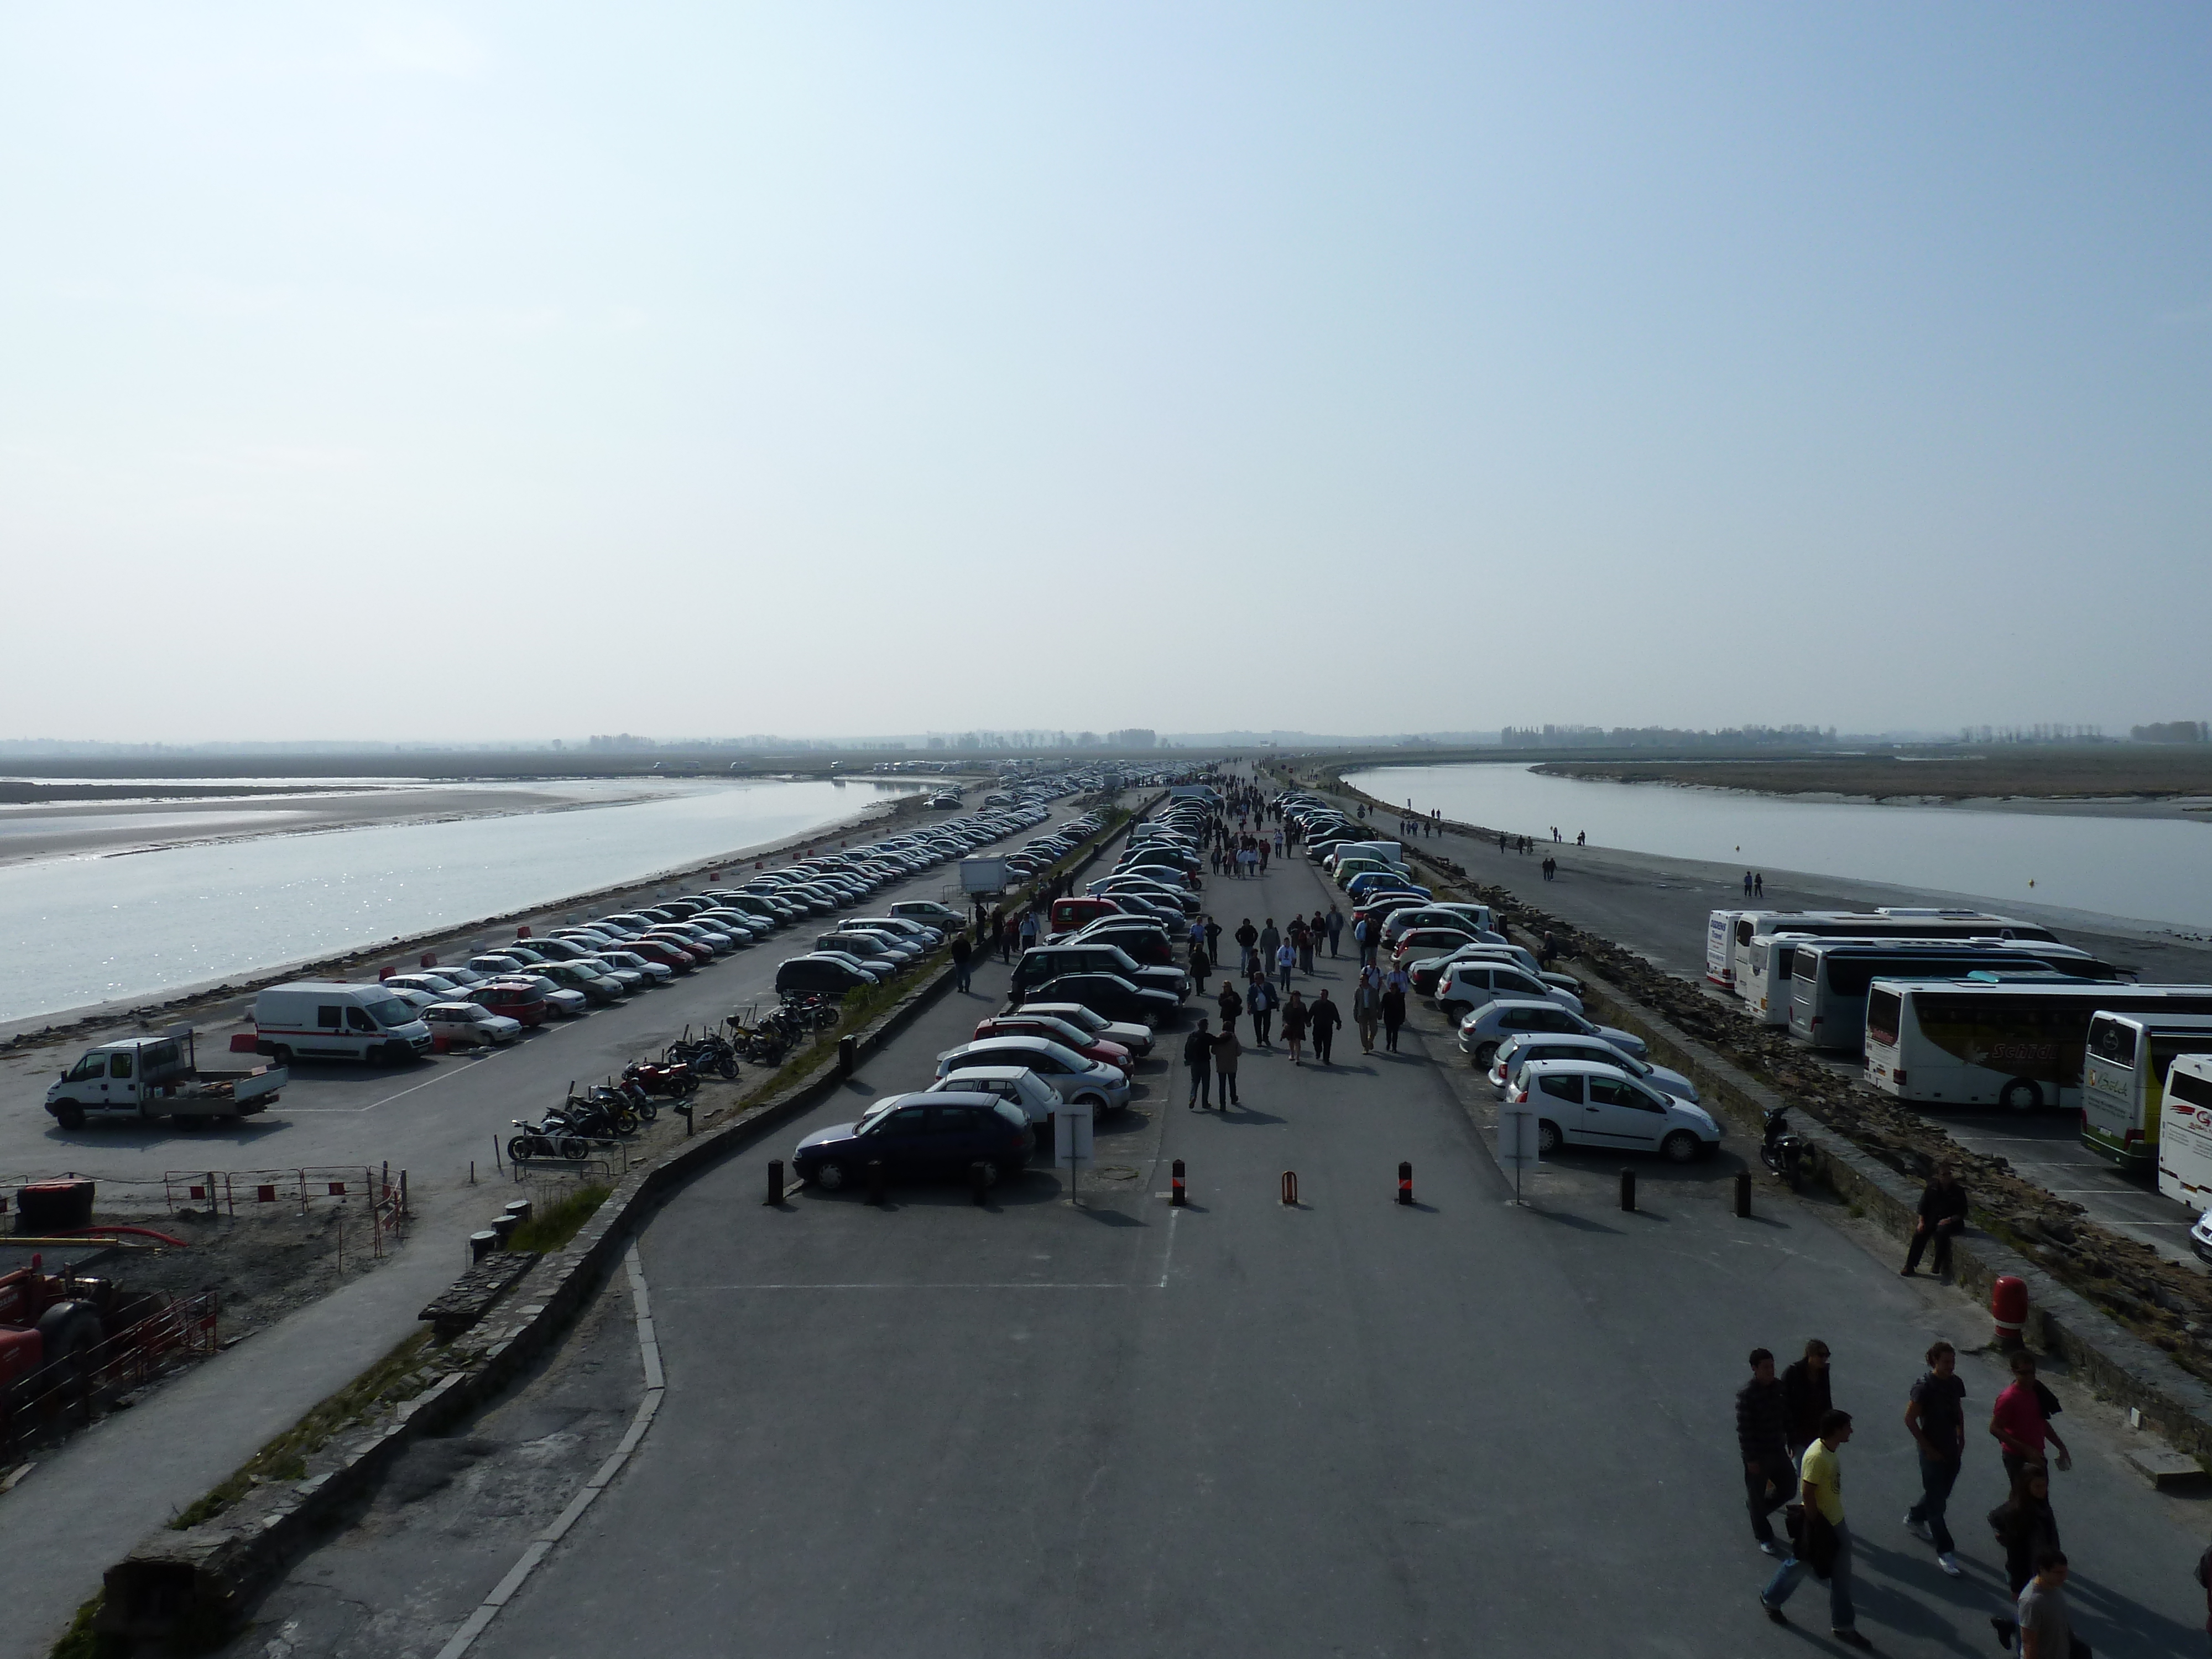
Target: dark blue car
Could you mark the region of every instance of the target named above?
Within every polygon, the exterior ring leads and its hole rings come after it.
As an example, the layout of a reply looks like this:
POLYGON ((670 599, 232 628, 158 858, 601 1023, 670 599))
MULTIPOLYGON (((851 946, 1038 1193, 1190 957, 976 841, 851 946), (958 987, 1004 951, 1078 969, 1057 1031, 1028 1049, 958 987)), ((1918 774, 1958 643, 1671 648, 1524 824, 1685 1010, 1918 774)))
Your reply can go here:
POLYGON ((966 1177, 975 1163, 988 1164, 994 1180, 1010 1180, 1024 1170, 1035 1140, 1023 1109, 997 1096, 981 1093, 933 1092, 897 1095, 879 1101, 859 1121, 827 1127, 805 1138, 793 1157, 793 1169, 799 1178, 831 1192, 863 1182, 869 1162, 881 1160, 887 1179, 966 1177))

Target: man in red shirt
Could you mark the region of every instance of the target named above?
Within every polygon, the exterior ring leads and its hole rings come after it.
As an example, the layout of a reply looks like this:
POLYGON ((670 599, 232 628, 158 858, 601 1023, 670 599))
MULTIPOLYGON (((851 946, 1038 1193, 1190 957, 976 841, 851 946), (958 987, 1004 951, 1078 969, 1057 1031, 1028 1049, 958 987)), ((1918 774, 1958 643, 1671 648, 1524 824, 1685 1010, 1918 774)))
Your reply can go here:
POLYGON ((2058 1408, 2057 1401, 2037 1380, 2034 1356, 2023 1350, 2011 1356, 2014 1380, 1996 1397, 1989 1431, 1998 1440, 2008 1479, 2015 1482, 2026 1467, 2045 1468, 2047 1464, 2046 1443, 2058 1448, 2057 1468, 2063 1471, 2070 1468, 2070 1455, 2063 1442, 2047 1420, 2058 1408))

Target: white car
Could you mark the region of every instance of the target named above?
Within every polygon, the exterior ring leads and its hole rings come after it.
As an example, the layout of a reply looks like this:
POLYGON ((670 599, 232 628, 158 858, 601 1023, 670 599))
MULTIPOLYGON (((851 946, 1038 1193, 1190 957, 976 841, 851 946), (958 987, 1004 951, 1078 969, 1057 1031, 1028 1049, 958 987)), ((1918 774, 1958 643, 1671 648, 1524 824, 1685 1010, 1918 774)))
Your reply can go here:
POLYGON ((1584 1059, 1613 1066, 1675 1097, 1697 1105, 1700 1101, 1695 1085, 1682 1074, 1633 1055, 1601 1036, 1571 1033, 1561 1034, 1530 1033, 1509 1036, 1498 1048, 1488 1075, 1501 1098, 1514 1082, 1516 1074, 1526 1065, 1540 1060, 1584 1059))
POLYGON ((1003 1036, 976 1039, 943 1053, 937 1058, 936 1076, 942 1079, 956 1071, 983 1066, 1018 1066, 1036 1073, 1064 1100, 1073 1103, 1089 1103, 1100 1113, 1127 1106, 1131 1087, 1127 1075, 1117 1066, 1095 1062, 1055 1042, 1037 1036, 1003 1036))
POLYGON ((1549 1158, 1565 1146, 1652 1152, 1675 1163, 1686 1163, 1716 1150, 1722 1137, 1718 1125, 1705 1109, 1673 1097, 1613 1066, 1581 1059, 1533 1061, 1522 1067, 1511 1103, 1533 1109, 1538 1116, 1538 1155, 1549 1158))
POLYGON ((1095 1038, 1119 1043, 1139 1059, 1150 1054, 1156 1038, 1151 1027, 1139 1024, 1109 1021, 1081 1003, 1066 1002, 1024 1003, 1015 1011, 1018 1015, 1046 1016, 1066 1021, 1095 1038))
POLYGON ((1057 1111, 1061 1101, 1056 1090, 1026 1067, 1012 1066, 980 1066, 953 1070, 933 1085, 928 1092, 988 1092, 1019 1105, 1032 1126, 1039 1126, 1057 1111))
POLYGON ((1479 1066, 1486 1068, 1494 1061, 1497 1048, 1512 1036, 1531 1034, 1578 1035, 1598 1037, 1638 1060, 1648 1058, 1645 1042, 1631 1032, 1594 1024, 1584 1016, 1546 1000, 1504 997, 1470 1012, 1459 1024, 1459 1045, 1479 1066))
POLYGON ((1470 959, 1454 963, 1439 980, 1434 995, 1438 1007, 1453 1021, 1463 1020, 1468 1012, 1501 998, 1549 1000, 1579 1015, 1583 1012, 1581 1000, 1573 992, 1551 985, 1513 963, 1470 959))
POLYGON ((523 1028, 519 1021, 493 1012, 471 1002, 450 1000, 434 1004, 422 1011, 423 1022, 429 1027, 434 1041, 442 1040, 448 1048, 501 1046, 521 1036, 523 1028))

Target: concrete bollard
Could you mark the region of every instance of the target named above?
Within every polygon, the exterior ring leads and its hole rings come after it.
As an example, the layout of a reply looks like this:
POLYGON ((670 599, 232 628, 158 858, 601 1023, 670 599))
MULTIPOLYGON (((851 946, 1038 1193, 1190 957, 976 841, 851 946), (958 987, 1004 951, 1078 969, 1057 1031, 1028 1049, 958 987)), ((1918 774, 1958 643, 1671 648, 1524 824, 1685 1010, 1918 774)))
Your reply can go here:
POLYGON ((1620 1209, 1626 1212, 1633 1212, 1636 1209, 1636 1177, 1633 1169, 1623 1167, 1620 1175, 1620 1209))
POLYGON ((1283 1206, 1295 1206, 1298 1204, 1297 1189, 1297 1178, 1295 1171, 1284 1171, 1280 1180, 1280 1201, 1283 1206))
POLYGON ((1170 1200, 1171 1207, 1187 1207, 1185 1183, 1185 1162, 1181 1159, 1175 1159, 1171 1167, 1171 1189, 1170 1200))
POLYGON ((975 1206, 980 1207, 987 1206, 988 1192, 992 1183, 993 1171, 989 1163, 978 1161, 970 1164, 971 1200, 975 1206))
POLYGON ((849 1034, 839 1039, 837 1048, 839 1075, 850 1078, 856 1069, 858 1039, 856 1035, 849 1034))
POLYGON ((881 1208, 887 1203, 887 1178, 884 1166, 882 1159, 870 1159, 866 1165, 866 1178, 868 1202, 881 1208))
POLYGON ((1411 1206, 1414 1203, 1412 1182, 1412 1166, 1409 1161, 1401 1161, 1398 1167, 1397 1202, 1402 1206, 1411 1206))
POLYGON ((1735 1215, 1740 1218, 1749 1218, 1752 1215, 1752 1176, 1747 1168, 1737 1171, 1735 1179, 1735 1215))
POLYGON ((517 1199, 504 1205, 503 1214, 513 1217, 520 1223, 530 1220, 533 1212, 532 1200, 526 1199, 517 1199))
POLYGON ((496 1238, 498 1248, 503 1249, 507 1248, 513 1233, 520 1224, 518 1218, 511 1215, 503 1215, 494 1221, 491 1230, 496 1238))
POLYGON ((785 1167, 781 1160, 771 1160, 768 1165, 766 1197, 764 1202, 770 1206, 779 1206, 783 1202, 785 1188, 785 1167))
POLYGON ((471 1233, 469 1241, 471 1263, 482 1262, 500 1243, 498 1233, 489 1228, 471 1233))

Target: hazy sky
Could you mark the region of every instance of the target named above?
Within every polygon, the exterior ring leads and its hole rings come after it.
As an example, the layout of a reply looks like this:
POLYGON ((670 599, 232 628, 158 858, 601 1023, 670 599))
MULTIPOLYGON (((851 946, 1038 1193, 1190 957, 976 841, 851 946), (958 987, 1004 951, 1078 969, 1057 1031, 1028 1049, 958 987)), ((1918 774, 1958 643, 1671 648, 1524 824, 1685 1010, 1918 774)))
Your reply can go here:
POLYGON ((2212 547, 2212 9, 2199 5, 50 5, 0 8, 0 541, 12 624, 0 662, 0 737, 493 738, 590 733, 878 732, 989 725, 1395 731, 1533 722, 1899 725, 2206 717, 2212 547))

